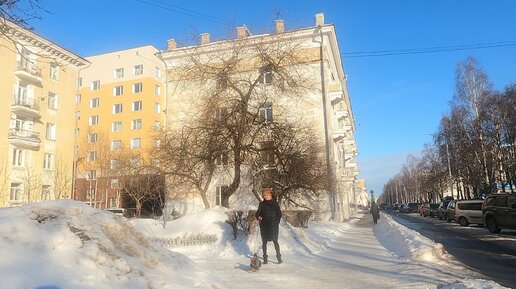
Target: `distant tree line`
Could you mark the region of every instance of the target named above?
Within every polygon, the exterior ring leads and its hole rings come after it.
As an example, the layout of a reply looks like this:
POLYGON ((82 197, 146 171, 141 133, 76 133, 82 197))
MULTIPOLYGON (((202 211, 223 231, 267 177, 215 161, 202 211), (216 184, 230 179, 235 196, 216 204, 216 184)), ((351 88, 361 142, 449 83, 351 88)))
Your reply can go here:
POLYGON ((455 198, 462 199, 477 199, 496 192, 515 192, 516 174, 516 84, 507 85, 503 91, 495 91, 486 74, 475 59, 470 57, 456 66, 456 92, 450 106, 450 112, 441 118, 439 128, 433 135, 433 144, 425 145, 420 157, 409 156, 406 163, 398 174, 391 178, 384 186, 380 202, 390 203, 427 202, 437 202, 442 199, 444 193, 452 191, 455 198))

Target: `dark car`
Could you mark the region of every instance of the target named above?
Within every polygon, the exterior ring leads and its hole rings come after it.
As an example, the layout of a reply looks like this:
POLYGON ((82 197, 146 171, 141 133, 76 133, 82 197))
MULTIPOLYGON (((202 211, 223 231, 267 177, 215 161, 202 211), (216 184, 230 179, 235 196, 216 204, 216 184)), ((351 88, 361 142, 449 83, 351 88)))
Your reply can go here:
POLYGON ((426 205, 423 210, 423 216, 425 217, 429 216, 433 218, 437 216, 437 210, 440 204, 435 203, 431 203, 426 205))
POLYGON ((502 228, 516 229, 516 195, 506 194, 494 194, 487 197, 482 206, 483 220, 490 232, 495 233, 499 233, 502 228))
POLYGON ((451 200, 446 208, 445 217, 445 221, 446 219, 449 223, 450 222, 455 220, 455 212, 456 202, 455 200, 451 200))
POLYGON ((447 207, 450 201, 453 201, 450 199, 444 199, 440 204, 437 210, 437 216, 439 219, 440 220, 446 220, 447 218, 447 207))

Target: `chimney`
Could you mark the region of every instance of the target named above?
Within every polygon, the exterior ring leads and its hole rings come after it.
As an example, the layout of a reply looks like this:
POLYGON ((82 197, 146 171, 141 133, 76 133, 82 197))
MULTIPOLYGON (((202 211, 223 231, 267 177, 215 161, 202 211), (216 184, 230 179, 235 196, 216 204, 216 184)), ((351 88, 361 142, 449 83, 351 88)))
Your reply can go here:
POLYGON ((168 47, 168 51, 172 50, 177 48, 177 44, 175 39, 170 39, 167 41, 168 47))
POLYGON ((276 33, 283 33, 285 29, 284 28, 284 21, 282 20, 277 20, 275 21, 276 27, 276 33))
POLYGON ((249 31, 245 25, 243 26, 237 27, 237 39, 241 39, 247 37, 251 35, 249 31))
POLYGON ((316 16, 316 27, 321 26, 325 25, 324 24, 324 13, 318 13, 314 16, 316 16))
POLYGON ((201 45, 203 45, 209 43, 210 43, 210 34, 208 33, 202 33, 201 36, 201 45))

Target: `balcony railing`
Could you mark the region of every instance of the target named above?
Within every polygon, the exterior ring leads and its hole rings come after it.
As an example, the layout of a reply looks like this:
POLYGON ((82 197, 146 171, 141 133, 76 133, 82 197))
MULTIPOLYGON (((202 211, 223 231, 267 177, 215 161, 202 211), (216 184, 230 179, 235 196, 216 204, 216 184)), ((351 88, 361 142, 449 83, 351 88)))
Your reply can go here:
POLYGON ((13 101, 12 103, 11 110, 16 113, 31 117, 37 117, 41 116, 40 107, 39 101, 33 98, 34 97, 29 97, 22 93, 15 93, 13 97, 13 101))
POLYGON ((36 148, 40 146, 40 134, 37 132, 26 130, 15 128, 10 128, 8 136, 8 142, 15 146, 29 148, 36 148))
POLYGON ((29 64, 18 62, 16 68, 15 72, 14 74, 20 78, 34 83, 40 83, 42 82, 42 78, 41 69, 40 69, 35 66, 31 64, 29 64))

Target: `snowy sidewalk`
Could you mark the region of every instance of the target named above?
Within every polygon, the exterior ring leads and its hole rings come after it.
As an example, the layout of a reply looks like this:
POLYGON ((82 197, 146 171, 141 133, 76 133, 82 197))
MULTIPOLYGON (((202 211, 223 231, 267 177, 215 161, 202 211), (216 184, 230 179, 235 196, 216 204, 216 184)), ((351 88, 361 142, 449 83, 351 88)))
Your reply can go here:
MULTIPOLYGON (((374 229, 370 214, 365 216, 353 224, 346 224, 347 227, 337 224, 334 225, 343 227, 327 238, 324 238, 325 229, 318 231, 318 228, 308 228, 306 233, 316 236, 320 234, 320 238, 316 239, 324 243, 323 250, 314 251, 307 247, 302 240, 298 246, 304 246, 306 253, 301 250, 283 253, 284 263, 279 265, 276 261, 271 243, 269 247, 270 262, 257 273, 251 273, 247 272, 249 261, 244 255, 238 260, 228 258, 208 259, 201 259, 193 258, 198 264, 221 278, 222 282, 226 288, 325 288, 412 288, 437 288, 439 284, 448 284, 460 279, 482 277, 461 266, 447 262, 443 264, 402 259, 385 248, 379 241, 380 230, 374 229)), ((377 226, 381 226, 385 219, 381 219, 377 226)))

